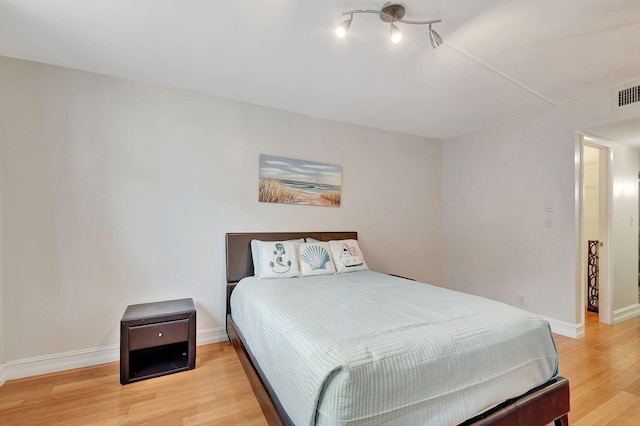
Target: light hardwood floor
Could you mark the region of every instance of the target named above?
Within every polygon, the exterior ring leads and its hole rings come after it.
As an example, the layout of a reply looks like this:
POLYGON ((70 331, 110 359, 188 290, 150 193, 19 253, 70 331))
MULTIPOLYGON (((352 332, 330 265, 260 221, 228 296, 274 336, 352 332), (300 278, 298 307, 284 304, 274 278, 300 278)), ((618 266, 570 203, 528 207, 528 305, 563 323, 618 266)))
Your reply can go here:
POLYGON ((571 410, 569 418, 571 426, 602 425, 640 425, 640 317, 636 317, 613 326, 599 324, 597 314, 587 313, 585 338, 581 339, 572 339, 561 336, 554 336, 560 355, 560 374, 570 380, 571 410))
MULTIPOLYGON (((119 385, 119 364, 115 363, 7 382, 0 389, 0 425, 87 425, 91 424, 122 425, 267 425, 231 345, 224 342, 197 347, 196 369, 123 386, 119 385)), ((597 425, 640 425, 640 316, 614 326, 598 324, 597 315, 587 314, 586 338, 576 340, 556 335, 556 343, 561 357, 561 374, 570 380, 571 396, 570 422, 572 426, 597 425)))
POLYGON ((196 347, 196 369, 129 384, 122 387, 119 382, 119 362, 7 382, 0 389, 0 425, 103 425, 261 425, 267 424, 231 344, 225 342, 196 347))

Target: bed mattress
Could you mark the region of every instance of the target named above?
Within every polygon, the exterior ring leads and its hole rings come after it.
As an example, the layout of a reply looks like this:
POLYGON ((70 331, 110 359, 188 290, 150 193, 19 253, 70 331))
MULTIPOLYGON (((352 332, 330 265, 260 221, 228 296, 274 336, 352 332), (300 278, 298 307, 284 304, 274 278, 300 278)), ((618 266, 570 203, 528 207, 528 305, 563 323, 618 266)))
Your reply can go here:
POLYGON ((487 299, 370 271, 300 278, 262 280, 251 277, 242 279, 231 296, 231 311, 234 321, 294 425, 362 425, 383 424, 424 425, 456 425, 506 400, 544 383, 558 374, 558 356, 548 323, 542 318, 511 306, 487 299))

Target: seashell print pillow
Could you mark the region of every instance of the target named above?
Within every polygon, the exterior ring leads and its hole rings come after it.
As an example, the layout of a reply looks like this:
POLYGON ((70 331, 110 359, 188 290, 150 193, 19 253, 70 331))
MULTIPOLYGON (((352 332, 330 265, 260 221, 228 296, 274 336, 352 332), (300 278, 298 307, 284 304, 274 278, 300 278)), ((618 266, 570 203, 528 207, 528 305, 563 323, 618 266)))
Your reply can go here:
POLYGON ((367 270, 369 269, 364 259, 362 252, 359 247, 357 240, 349 239, 347 240, 333 240, 329 242, 331 252, 336 268, 338 274, 343 273, 367 270))
POLYGON ((286 241, 257 241, 260 255, 260 272, 259 279, 270 278, 284 278, 299 277, 300 275, 296 251, 296 247, 297 243, 286 241))
POLYGON ((298 254, 300 269, 303 276, 330 275, 336 274, 336 269, 331 255, 331 251, 328 242, 319 242, 302 243, 298 244, 298 254))

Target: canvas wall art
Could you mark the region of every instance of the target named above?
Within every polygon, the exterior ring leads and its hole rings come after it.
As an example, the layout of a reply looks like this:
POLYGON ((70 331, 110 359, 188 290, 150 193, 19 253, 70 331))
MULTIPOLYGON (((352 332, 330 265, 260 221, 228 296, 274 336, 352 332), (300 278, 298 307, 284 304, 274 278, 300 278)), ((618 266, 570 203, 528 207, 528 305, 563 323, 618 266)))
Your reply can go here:
POLYGON ((265 202, 339 207, 341 200, 341 192, 342 170, 341 166, 310 161, 265 155, 260 155, 259 178, 259 202, 265 202))

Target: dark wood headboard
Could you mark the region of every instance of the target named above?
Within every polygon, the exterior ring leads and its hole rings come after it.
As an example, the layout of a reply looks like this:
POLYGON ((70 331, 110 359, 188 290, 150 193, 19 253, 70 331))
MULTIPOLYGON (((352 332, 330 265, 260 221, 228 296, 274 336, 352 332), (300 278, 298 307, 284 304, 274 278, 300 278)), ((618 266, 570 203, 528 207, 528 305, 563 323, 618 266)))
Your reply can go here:
POLYGON ((226 248, 226 271, 227 283, 235 283, 248 276, 254 275, 250 244, 253 239, 265 241, 279 241, 311 237, 321 241, 325 241, 345 239, 357 239, 357 232, 264 232, 262 233, 227 233, 225 238, 226 248))

